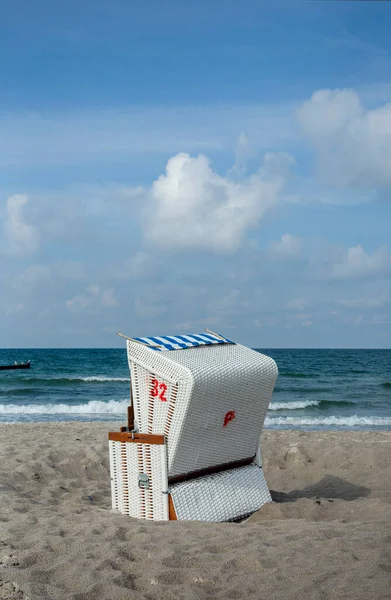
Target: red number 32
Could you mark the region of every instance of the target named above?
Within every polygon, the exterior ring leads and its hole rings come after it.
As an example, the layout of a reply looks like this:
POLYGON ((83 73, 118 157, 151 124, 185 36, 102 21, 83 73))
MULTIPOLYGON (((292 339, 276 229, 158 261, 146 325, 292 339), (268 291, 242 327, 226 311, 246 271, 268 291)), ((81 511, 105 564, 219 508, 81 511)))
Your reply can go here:
POLYGON ((152 382, 151 396, 154 397, 159 397, 160 401, 166 402, 168 398, 164 397, 167 390, 167 386, 165 383, 161 383, 156 379, 152 379, 151 384, 152 382))

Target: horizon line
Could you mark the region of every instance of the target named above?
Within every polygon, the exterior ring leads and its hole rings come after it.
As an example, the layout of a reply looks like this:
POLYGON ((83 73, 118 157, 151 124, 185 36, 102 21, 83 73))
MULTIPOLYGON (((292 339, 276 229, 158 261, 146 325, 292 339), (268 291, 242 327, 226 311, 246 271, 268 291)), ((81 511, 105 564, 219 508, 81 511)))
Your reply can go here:
MULTIPOLYGON (((251 346, 246 346, 254 350, 391 350, 391 347, 384 348, 382 347, 331 347, 295 347, 251 346)), ((85 347, 79 347, 68 346, 64 347, 0 347, 0 351, 7 350, 79 350, 120 350, 125 348, 123 347, 101 347, 97 346, 85 347)))

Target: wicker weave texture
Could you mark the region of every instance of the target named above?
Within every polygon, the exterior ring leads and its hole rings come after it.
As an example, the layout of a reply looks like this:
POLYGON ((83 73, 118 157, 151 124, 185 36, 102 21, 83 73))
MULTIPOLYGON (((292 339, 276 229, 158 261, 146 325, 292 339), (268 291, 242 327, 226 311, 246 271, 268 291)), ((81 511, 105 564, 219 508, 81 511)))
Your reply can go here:
POLYGON ((223 522, 243 516, 254 512, 266 503, 272 500, 261 468, 255 465, 235 469, 173 485, 170 489, 178 520, 193 520, 223 522))
POLYGON ((109 445, 112 494, 112 507, 118 510, 123 514, 138 518, 142 518, 150 520, 168 520, 167 494, 164 493, 167 487, 167 482, 163 481, 164 473, 162 469, 162 462, 167 462, 166 445, 155 445, 109 441, 109 445), (139 475, 146 475, 149 479, 149 489, 144 489, 139 486, 139 475))
POLYGON ((190 398, 193 385, 193 377, 185 377, 175 383, 168 380, 163 376, 153 373, 143 366, 135 363, 131 363, 131 371, 132 387, 135 416, 135 425, 137 430, 144 433, 148 433, 168 435, 171 428, 171 424, 178 397, 183 398, 190 398))
POLYGON ((262 428, 277 376, 277 367, 273 359, 239 345, 227 345, 170 352, 170 356, 184 366, 191 369, 195 383, 191 398, 183 399, 179 397, 172 421, 172 433, 168 437, 169 451, 169 476, 181 474, 249 457, 256 454, 262 428), (178 430, 180 435, 173 435, 178 430))
MULTIPOLYGON (((109 441, 110 472, 111 479, 112 501, 112 508, 116 509, 125 514, 126 512, 124 500, 123 479, 121 471, 122 471, 122 467, 121 444, 115 443, 109 441)), ((128 492, 126 489, 126 494, 128 497, 128 492)))
MULTIPOLYGON (((136 429, 141 432, 167 435, 171 428, 173 414, 179 397, 181 404, 187 404, 191 396, 194 385, 194 379, 190 370, 174 362, 167 357, 167 353, 158 353, 145 346, 129 341, 127 345, 128 359, 130 370, 136 429)), ((178 428, 177 423, 173 428, 174 433, 178 428)), ((179 436, 179 431, 175 434, 179 436)))

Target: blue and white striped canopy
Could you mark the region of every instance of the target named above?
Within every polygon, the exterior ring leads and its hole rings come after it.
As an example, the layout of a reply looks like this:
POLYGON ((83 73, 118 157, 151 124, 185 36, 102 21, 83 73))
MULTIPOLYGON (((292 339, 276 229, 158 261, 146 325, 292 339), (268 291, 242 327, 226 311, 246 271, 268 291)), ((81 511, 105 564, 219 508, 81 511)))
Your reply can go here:
POLYGON ((132 338, 135 340, 149 346, 154 350, 159 351, 176 350, 200 346, 216 344, 235 344, 232 341, 225 337, 207 333, 201 334, 182 335, 170 336, 142 337, 132 338))

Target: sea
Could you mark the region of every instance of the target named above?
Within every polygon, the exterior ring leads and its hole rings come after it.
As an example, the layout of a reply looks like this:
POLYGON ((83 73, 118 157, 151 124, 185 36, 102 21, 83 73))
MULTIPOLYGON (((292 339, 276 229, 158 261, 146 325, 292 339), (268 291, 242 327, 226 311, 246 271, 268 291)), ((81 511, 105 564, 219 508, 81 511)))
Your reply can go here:
MULTIPOLYGON (((391 430, 391 350, 297 349, 256 349, 275 359, 278 366, 279 374, 264 426, 269 429, 334 430, 391 430)), ((129 401, 130 381, 126 353, 125 349, 0 349, 0 365, 31 361, 31 368, 27 370, 0 371, 0 423, 60 421, 125 421, 129 401)))

